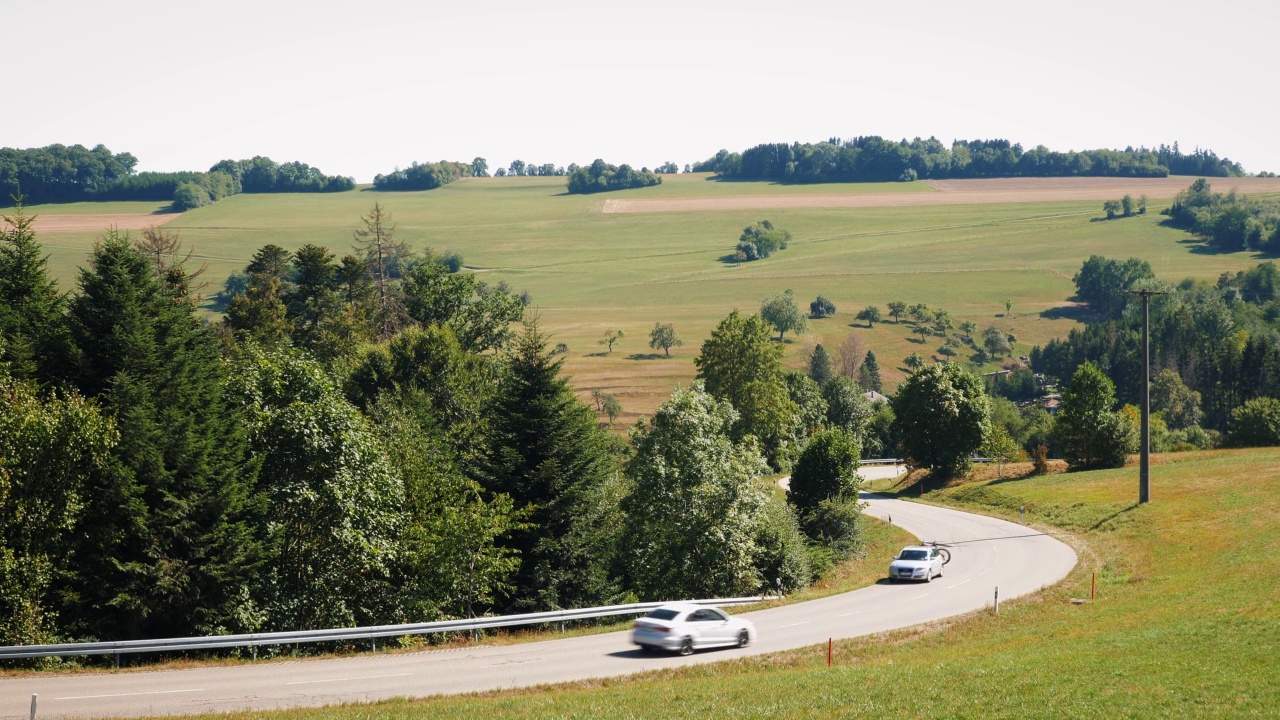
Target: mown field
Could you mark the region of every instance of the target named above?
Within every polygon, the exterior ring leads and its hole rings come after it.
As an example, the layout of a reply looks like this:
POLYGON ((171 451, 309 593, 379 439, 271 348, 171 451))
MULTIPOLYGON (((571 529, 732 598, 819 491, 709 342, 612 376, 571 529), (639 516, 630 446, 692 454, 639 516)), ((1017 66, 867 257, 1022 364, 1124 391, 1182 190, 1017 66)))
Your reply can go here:
POLYGON ((206 717, 262 717, 280 720, 370 720, 388 718, 764 718, 930 717, 965 718, 1218 718, 1275 717, 1280 711, 1280 665, 1275 659, 1280 622, 1280 448, 1156 456, 1152 471, 1152 503, 1136 507, 1136 468, 973 483, 930 493, 924 499, 1014 518, 1025 505, 1028 523, 1059 534, 1076 546, 1082 562, 1062 584, 1000 607, 931 626, 836 644, 834 667, 827 668, 825 647, 614 679, 516 691, 333 708, 206 717), (1077 605, 1072 599, 1088 599, 1096 572, 1097 598, 1077 605))
MULTIPOLYGON (((787 338, 788 364, 802 367, 807 347, 818 341, 831 348, 857 333, 876 354, 889 385, 903 377, 902 359, 914 351, 932 355, 938 343, 919 343, 906 324, 882 323, 870 329, 852 319, 863 306, 897 300, 950 310, 957 322, 994 323, 1018 336, 1016 355, 1065 333, 1077 323, 1078 310, 1066 302, 1074 290, 1070 277, 1090 254, 1148 259, 1161 277, 1176 280, 1189 276, 1209 279, 1259 262, 1251 253, 1203 254, 1187 233, 1160 225, 1159 201, 1148 216, 1099 223, 1100 205, 1095 201, 952 206, 607 214, 599 212, 606 199, 795 193, 872 192, 933 192, 925 183, 796 186, 714 181, 697 174, 668 176, 659 187, 588 196, 565 195, 563 179, 527 177, 468 179, 428 192, 380 193, 365 189, 337 194, 240 195, 176 217, 157 215, 208 263, 209 295, 266 242, 293 249, 305 243, 323 244, 339 254, 348 252, 360 217, 378 201, 390 211, 399 236, 413 247, 458 250, 470 270, 532 294, 532 313, 568 350, 565 368, 584 397, 596 388, 615 394, 623 405, 622 426, 655 409, 677 384, 694 378, 693 357, 715 324, 734 308, 756 311, 762 298, 791 288, 804 309, 819 293, 833 300, 840 311, 833 317, 811 322, 809 334, 787 338), (793 233, 792 247, 767 260, 739 265, 727 260, 743 227, 764 218, 793 233), (674 323, 685 343, 666 358, 646 345, 654 322, 674 323), (610 355, 596 342, 611 328, 626 334, 610 355), (1013 314, 1005 318, 1005 300, 1013 301, 1013 314)), ((41 233, 52 269, 68 289, 99 232, 84 230, 41 233)), ((35 213, 91 212, 150 213, 160 209, 155 203, 35 207, 35 213)))

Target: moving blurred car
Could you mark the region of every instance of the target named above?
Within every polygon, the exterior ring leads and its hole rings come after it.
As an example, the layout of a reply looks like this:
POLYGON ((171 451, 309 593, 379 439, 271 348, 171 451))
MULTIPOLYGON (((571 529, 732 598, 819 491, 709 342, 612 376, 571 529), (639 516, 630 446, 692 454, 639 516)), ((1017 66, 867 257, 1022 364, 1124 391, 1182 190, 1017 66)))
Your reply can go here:
POLYGON ((921 580, 927 582, 931 581, 933 577, 942 577, 945 558, 938 548, 934 547, 908 546, 901 551, 897 557, 891 563, 889 570, 889 579, 891 583, 900 580, 921 580))
POLYGON ((697 649, 728 646, 745 647, 756 638, 756 631, 752 623, 740 617, 730 616, 718 608, 684 603, 675 603, 659 607, 633 622, 632 640, 643 650, 660 649, 690 655, 697 649))

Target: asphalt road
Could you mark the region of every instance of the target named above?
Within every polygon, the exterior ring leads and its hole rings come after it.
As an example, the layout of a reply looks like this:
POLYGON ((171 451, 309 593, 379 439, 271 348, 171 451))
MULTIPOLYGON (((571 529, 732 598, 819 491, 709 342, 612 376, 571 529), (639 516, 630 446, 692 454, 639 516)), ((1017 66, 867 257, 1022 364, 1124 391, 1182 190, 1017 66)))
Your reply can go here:
MULTIPOLYGON (((949 543, 953 557, 943 577, 919 584, 879 584, 839 596, 744 614, 756 624, 760 638, 748 648, 706 651, 687 657, 641 654, 624 632, 498 647, 478 647, 388 655, 372 654, 340 659, 269 662, 253 665, 168 671, 37 677, 0 680, 0 718, 28 718, 32 693, 38 693, 38 717, 116 717, 280 708, 510 688, 609 676, 780 651, 911 626, 990 606, 997 585, 1002 601, 1029 593, 1061 580, 1077 563, 1073 549, 1055 539, 1013 523, 958 511, 867 495, 868 514, 888 519, 924 540, 949 543)), ((863 475, 878 475, 891 471, 864 467, 863 475)))

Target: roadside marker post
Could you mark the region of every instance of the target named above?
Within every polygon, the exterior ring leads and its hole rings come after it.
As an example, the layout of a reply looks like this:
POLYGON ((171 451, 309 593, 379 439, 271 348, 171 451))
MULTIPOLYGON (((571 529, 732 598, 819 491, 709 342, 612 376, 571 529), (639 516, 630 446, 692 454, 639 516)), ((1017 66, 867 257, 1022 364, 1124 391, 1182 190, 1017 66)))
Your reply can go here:
POLYGON ((829 637, 828 645, 827 664, 828 668, 832 666, 833 654, 833 639, 829 637))
POLYGON ((999 589, 996 585, 994 596, 994 610, 997 615, 999 612, 999 589))
POLYGON ((1091 601, 1096 598, 1096 572, 1092 573, 1091 586, 1091 601))
POLYGON ((37 711, 37 704, 38 694, 33 693, 31 698, 30 715, 30 720, 35 720, 36 715, 37 711))

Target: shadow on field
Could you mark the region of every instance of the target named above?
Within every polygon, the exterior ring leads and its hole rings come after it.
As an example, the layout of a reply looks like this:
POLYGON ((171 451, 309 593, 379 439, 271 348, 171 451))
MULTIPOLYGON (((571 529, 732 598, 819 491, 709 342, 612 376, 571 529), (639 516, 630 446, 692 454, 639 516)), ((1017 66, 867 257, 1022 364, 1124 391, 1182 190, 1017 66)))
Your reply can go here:
POLYGON ((1057 319, 1067 319, 1079 322, 1084 323, 1101 319, 1099 315, 1091 310, 1085 305, 1064 305, 1046 309, 1039 314, 1042 319, 1054 320, 1057 319))
POLYGON ((660 353, 634 353, 626 357, 626 359, 639 361, 646 360, 658 360, 670 357, 660 353))

